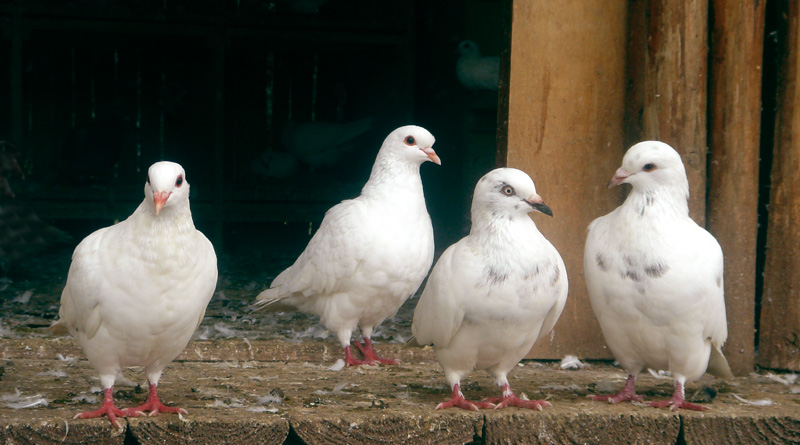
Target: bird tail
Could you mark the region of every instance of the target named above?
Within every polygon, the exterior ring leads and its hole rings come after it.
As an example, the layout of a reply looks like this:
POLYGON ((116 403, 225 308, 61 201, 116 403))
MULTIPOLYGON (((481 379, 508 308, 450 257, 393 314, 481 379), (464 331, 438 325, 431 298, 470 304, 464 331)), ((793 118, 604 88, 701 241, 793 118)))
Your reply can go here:
POLYGON ((421 349, 429 345, 425 344, 425 345, 419 343, 416 338, 412 335, 403 345, 403 347, 419 349, 421 349))
POLYGON ((297 309, 293 306, 285 303, 277 288, 269 288, 259 293, 255 300, 258 300, 249 307, 250 312, 265 310, 271 312, 292 312, 297 309))
POLYGON ((729 365, 720 348, 720 345, 712 343, 712 346, 708 365, 707 372, 723 380, 731 379, 734 377, 729 365))

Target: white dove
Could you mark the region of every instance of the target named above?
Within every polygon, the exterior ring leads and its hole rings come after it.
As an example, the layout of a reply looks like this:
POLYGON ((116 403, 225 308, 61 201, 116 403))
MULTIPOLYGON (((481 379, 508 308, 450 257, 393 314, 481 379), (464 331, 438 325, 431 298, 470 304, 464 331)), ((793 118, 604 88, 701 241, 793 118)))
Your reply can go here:
POLYGON ((189 187, 183 167, 173 162, 157 162, 150 167, 143 202, 129 218, 115 225, 98 230, 85 238, 75 249, 66 284, 61 297, 60 323, 66 326, 98 373, 104 390, 104 402, 99 410, 77 414, 76 418, 108 417, 114 426, 119 427, 117 416, 136 416, 145 412, 156 416, 159 412, 186 413, 184 409, 162 405, 157 394, 157 385, 163 369, 183 350, 202 319, 217 282, 216 256, 212 245, 206 237, 194 228, 189 205, 189 187), (149 383, 149 393, 146 403, 135 408, 118 409, 113 402, 113 385, 121 367, 143 366, 149 383))
POLYGON ((645 141, 631 147, 624 156, 622 164, 609 183, 609 188, 626 182, 633 187, 624 203, 612 212, 593 221, 590 225, 585 247, 584 266, 588 293, 607 344, 618 361, 629 373, 624 389, 614 396, 590 396, 595 400, 606 400, 612 403, 642 400, 634 391, 635 379, 644 368, 671 371, 676 381, 671 401, 651 402, 650 406, 704 410, 702 406, 684 400, 684 382, 696 380, 708 371, 721 377, 733 377, 720 349, 727 337, 727 329, 723 285, 723 253, 715 238, 691 219, 688 213, 689 184, 680 155, 669 145, 656 141, 645 141))
POLYGON ((476 43, 470 40, 465 40, 459 43, 458 50, 459 56, 456 66, 456 72, 459 82, 467 89, 471 91, 486 90, 498 91, 499 87, 499 57, 495 56, 482 56, 479 48, 476 43))
POLYGON ((480 179, 475 188, 471 211, 472 227, 469 235, 447 249, 436 263, 414 312, 412 333, 420 345, 432 344, 439 362, 452 389, 452 399, 438 405, 437 410, 454 406, 467 409, 513 406, 540 409, 551 404, 546 401, 529 401, 520 399, 512 392, 507 377, 508 372, 529 352, 534 343, 552 330, 564 307, 567 298, 568 280, 564 264, 557 250, 538 230, 528 213, 536 211, 552 216, 552 212, 536 192, 534 183, 526 173, 512 168, 500 168, 490 172, 480 179), (466 401, 460 389, 460 380, 474 369, 486 370, 495 378, 502 391, 502 397, 476 402, 466 401))
POLYGON ((422 283, 432 263, 434 251, 432 224, 426 208, 419 171, 422 163, 429 160, 437 164, 442 163, 432 148, 435 139, 426 129, 416 126, 404 126, 393 131, 385 140, 377 155, 371 174, 359 197, 344 201, 328 210, 319 228, 295 263, 276 277, 269 288, 258 295, 256 305, 264 306, 279 300, 304 312, 318 315, 323 326, 336 334, 345 352, 345 365, 355 365, 378 362, 394 364, 394 360, 383 359, 375 353, 370 339, 373 329, 397 311, 422 283), (364 361, 354 359, 350 348, 351 334, 359 326, 365 343, 354 342, 364 355, 364 361))

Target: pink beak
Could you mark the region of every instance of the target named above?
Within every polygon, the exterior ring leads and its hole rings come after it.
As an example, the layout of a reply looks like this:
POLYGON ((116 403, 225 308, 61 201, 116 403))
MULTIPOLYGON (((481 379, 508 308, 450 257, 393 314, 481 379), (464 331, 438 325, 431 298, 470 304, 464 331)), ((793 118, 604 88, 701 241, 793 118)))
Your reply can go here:
POLYGON ((154 190, 153 194, 154 206, 156 214, 157 216, 165 205, 170 195, 170 192, 162 191, 164 192, 155 192, 154 190))
POLYGON ((428 148, 420 148, 420 150, 424 152, 428 157, 431 161, 438 165, 441 165, 441 161, 437 154, 435 152, 431 147, 426 147, 428 148))
POLYGON ((621 167, 615 172, 615 173, 609 182, 607 186, 609 189, 619 185, 623 183, 630 175, 628 171, 621 167))

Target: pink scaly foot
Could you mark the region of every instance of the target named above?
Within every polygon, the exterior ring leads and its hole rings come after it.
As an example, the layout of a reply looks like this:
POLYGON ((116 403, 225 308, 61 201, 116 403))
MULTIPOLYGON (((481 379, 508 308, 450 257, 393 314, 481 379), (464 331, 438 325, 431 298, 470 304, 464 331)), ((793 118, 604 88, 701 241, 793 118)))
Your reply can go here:
POLYGON ((683 385, 677 381, 675 383, 675 388, 673 396, 669 401, 654 402, 650 402, 651 407, 663 408, 669 406, 671 411, 676 411, 680 409, 686 409, 698 411, 702 411, 707 410, 707 407, 689 402, 685 400, 683 385))
POLYGON ((135 417, 146 413, 149 416, 155 416, 161 413, 183 414, 187 414, 187 412, 184 408, 165 406, 159 399, 157 393, 157 386, 151 383, 149 386, 149 394, 145 403, 137 407, 132 408, 128 408, 124 410, 130 416, 135 417))
POLYGON ((357 340, 354 345, 361 351, 365 358, 365 361, 369 363, 378 363, 392 365, 397 365, 398 361, 394 359, 389 359, 378 356, 374 349, 371 340, 365 337, 363 346, 357 340))
POLYGON ((616 395, 590 395, 586 397, 596 401, 608 401, 610 404, 630 401, 643 402, 644 397, 635 393, 634 385, 635 385, 635 375, 629 375, 626 381, 624 388, 616 395))
POLYGON ((104 398, 102 406, 97 411, 89 411, 80 413, 73 417, 76 419, 83 419, 96 418, 106 415, 114 427, 120 429, 122 428, 117 419, 117 417, 124 417, 128 415, 126 411, 117 408, 113 400, 113 387, 104 390, 104 398))
POLYGON ((503 395, 502 397, 498 397, 488 398, 484 401, 495 405, 494 408, 499 409, 509 406, 532 409, 543 410, 543 408, 553 406, 550 402, 543 400, 522 400, 515 395, 508 384, 504 384, 501 388, 503 395))
POLYGON ((352 353, 351 347, 349 345, 344 348, 345 353, 345 357, 344 361, 346 366, 350 366, 369 365, 373 364, 374 362, 367 360, 360 360, 355 358, 352 353))
POLYGON ((482 408, 495 408, 494 404, 487 402, 474 402, 466 400, 461 392, 459 384, 455 384, 453 388, 451 400, 439 403, 435 409, 444 409, 452 407, 456 407, 468 410, 477 411, 482 408))

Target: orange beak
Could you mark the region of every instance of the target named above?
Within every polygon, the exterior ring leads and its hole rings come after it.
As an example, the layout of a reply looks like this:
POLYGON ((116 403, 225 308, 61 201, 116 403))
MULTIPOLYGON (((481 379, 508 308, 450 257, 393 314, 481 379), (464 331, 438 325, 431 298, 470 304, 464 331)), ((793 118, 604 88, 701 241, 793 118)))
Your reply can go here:
POLYGON ((165 205, 170 195, 170 192, 162 191, 164 192, 153 192, 154 208, 157 216, 160 212, 165 205))
POLYGON ((441 165, 441 161, 437 154, 435 152, 431 147, 428 147, 424 148, 420 148, 420 150, 424 152, 428 157, 431 161, 438 165, 441 165))

